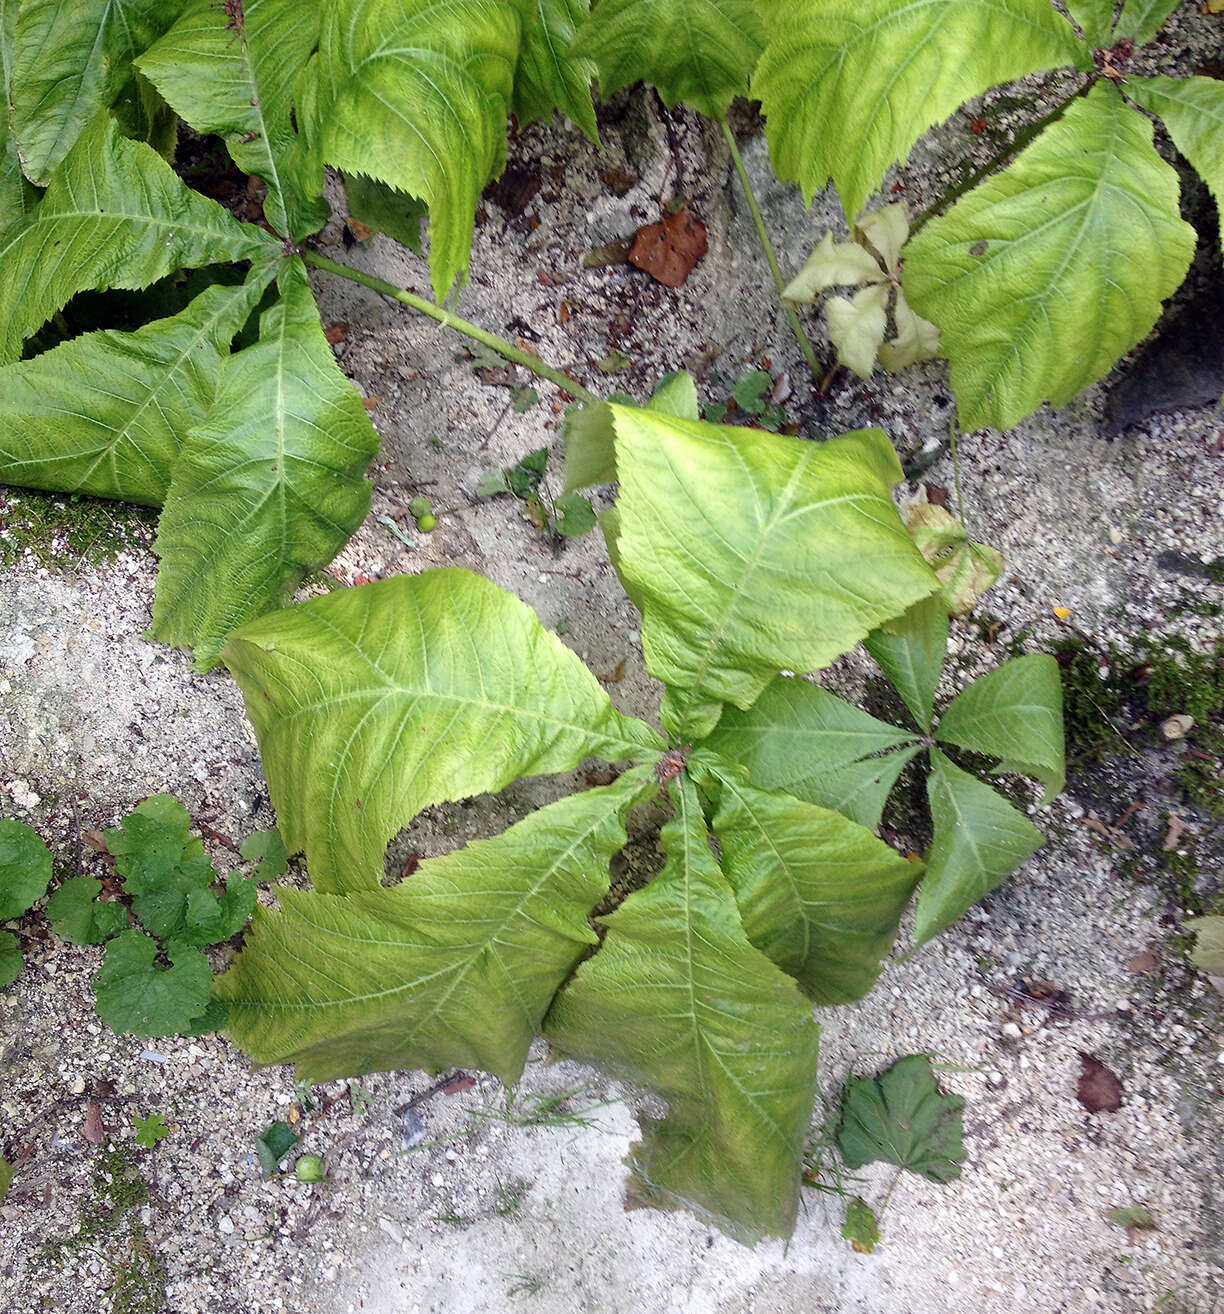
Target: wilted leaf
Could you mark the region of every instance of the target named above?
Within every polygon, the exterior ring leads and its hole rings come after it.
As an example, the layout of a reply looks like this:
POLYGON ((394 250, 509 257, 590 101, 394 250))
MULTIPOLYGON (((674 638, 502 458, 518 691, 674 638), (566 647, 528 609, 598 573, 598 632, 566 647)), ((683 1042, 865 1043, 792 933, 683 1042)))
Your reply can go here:
POLYGON ((706 229, 699 219, 686 207, 663 217, 661 222, 639 228, 628 256, 630 262, 664 285, 673 288, 681 286, 708 249, 706 229))
POLYGON ((907 301, 903 290, 898 288, 893 306, 893 316, 896 332, 895 336, 882 344, 877 351, 877 358, 880 365, 892 373, 917 362, 933 359, 939 355, 940 333, 935 325, 915 314, 907 301))
POLYGON ((847 1080, 837 1138, 838 1147, 848 1168, 853 1170, 875 1161, 893 1163, 943 1185, 960 1175, 964 1154, 962 1143, 963 1097, 942 1094, 932 1069, 929 1054, 915 1054, 900 1058, 876 1078, 851 1077, 847 1080))
POLYGON ((0 922, 21 916, 45 893, 52 874, 52 859, 44 843, 30 827, 13 819, 0 819, 0 922))
POLYGON ((1094 1056, 1081 1051, 1079 1055, 1082 1070, 1077 1082, 1077 1099, 1091 1113, 1116 1111, 1121 1108, 1123 1087, 1119 1078, 1094 1056))
POLYGON ((851 298, 830 297, 825 305, 829 338, 835 349, 839 362, 864 379, 869 379, 873 371, 877 352, 885 336, 887 325, 887 306, 891 289, 886 283, 863 288, 851 298))
POLYGON ((970 541, 966 529, 943 507, 928 503, 912 506, 907 516, 907 527, 923 555, 935 571, 942 585, 945 605, 950 615, 960 617, 970 614, 978 598, 997 581, 1004 564, 1002 556, 992 547, 970 541))
POLYGON ((96 1146, 100 1145, 104 1142, 106 1135, 99 1104, 93 1100, 86 1105, 82 1131, 83 1139, 89 1144, 96 1146))
POLYGON ((863 283, 882 284, 888 279, 875 257, 857 242, 834 243, 832 233, 827 231, 819 244, 814 248, 799 273, 785 288, 783 295, 786 299, 798 302, 812 302, 820 292, 834 286, 857 286, 863 283))

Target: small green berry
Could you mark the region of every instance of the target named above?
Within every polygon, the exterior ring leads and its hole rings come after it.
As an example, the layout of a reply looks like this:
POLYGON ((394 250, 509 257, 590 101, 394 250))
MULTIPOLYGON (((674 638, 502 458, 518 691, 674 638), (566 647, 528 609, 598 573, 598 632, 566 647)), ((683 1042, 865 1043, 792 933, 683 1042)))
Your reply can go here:
POLYGON ((411 499, 408 505, 409 512, 415 517, 420 517, 429 513, 431 509, 429 499, 423 496, 418 496, 411 499))
POLYGON ((306 1183, 316 1183, 324 1180, 324 1171, 322 1158, 313 1154, 303 1154, 296 1160, 295 1169, 295 1176, 298 1181, 306 1183))
POLYGON ((416 523, 418 530, 423 533, 430 533, 435 529, 437 521, 435 516, 429 512, 418 516, 416 523))

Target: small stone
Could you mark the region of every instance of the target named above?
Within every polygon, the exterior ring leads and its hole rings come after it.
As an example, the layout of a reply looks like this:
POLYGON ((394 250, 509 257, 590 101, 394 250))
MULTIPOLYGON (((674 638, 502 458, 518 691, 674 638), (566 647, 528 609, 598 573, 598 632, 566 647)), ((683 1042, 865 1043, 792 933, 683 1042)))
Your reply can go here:
POLYGON ((71 1092, 76 1095, 80 1095, 84 1093, 86 1088, 86 1083, 84 1077, 79 1074, 72 1079, 70 1086, 71 1092))
POLYGON ((1193 717, 1184 713, 1170 716, 1160 724, 1160 732, 1167 741, 1175 741, 1183 739, 1195 727, 1195 721, 1193 717))
POLYGON ((1000 1029, 1002 1036, 1008 1039, 1019 1039, 1022 1035, 1022 1031, 1019 1025, 1010 1021, 1003 1024, 1000 1029))
POLYGON ((385 1217, 380 1217, 378 1223, 379 1229, 395 1242, 401 1245, 405 1239, 403 1229, 392 1219, 385 1217))
POLYGON ((444 1176, 440 1173, 434 1173, 431 1177, 431 1182, 434 1187, 442 1187, 445 1182, 444 1176))
POLYGON ((232 1219, 227 1215, 223 1215, 218 1221, 218 1231, 225 1235, 229 1235, 233 1233, 235 1229, 235 1225, 232 1219))

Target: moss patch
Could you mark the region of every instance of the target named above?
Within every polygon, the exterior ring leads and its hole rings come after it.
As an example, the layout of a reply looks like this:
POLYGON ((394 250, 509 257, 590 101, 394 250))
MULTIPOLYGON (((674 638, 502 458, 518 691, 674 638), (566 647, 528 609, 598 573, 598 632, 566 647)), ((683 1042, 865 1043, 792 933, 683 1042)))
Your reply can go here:
POLYGON ((70 571, 85 565, 103 565, 123 550, 148 547, 152 540, 157 511, 98 499, 0 487, 0 570, 24 562, 59 571, 70 571))

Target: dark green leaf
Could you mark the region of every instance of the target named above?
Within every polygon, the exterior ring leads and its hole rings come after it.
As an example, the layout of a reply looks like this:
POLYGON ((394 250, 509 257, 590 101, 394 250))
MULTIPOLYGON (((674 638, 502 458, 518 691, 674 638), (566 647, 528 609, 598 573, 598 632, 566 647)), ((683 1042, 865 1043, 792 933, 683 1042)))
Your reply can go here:
POLYGON ((948 614, 941 595, 936 594, 916 604, 901 616, 868 635, 863 644, 896 689, 922 729, 929 732, 933 718, 934 699, 945 657, 948 628, 948 614))
POLYGON ((927 789, 935 836, 926 857, 927 868, 918 899, 915 932, 916 943, 920 945, 944 929, 1010 875, 1028 857, 1045 843, 1045 838, 1033 824, 992 789, 958 768, 933 747, 927 789))
POLYGON ((206 958, 196 949, 172 941, 165 949, 173 965, 167 969, 156 966, 157 944, 138 930, 127 930, 108 942, 104 961, 94 980, 97 1014, 115 1033, 152 1037, 186 1033, 208 1006, 212 976, 206 958))
POLYGON ((240 846, 240 856, 249 861, 257 861, 258 865, 253 873, 253 879, 257 881, 274 880, 284 874, 288 863, 288 855, 279 830, 274 827, 245 837, 240 846))
POLYGON ((875 1161, 892 1163, 941 1184, 959 1177, 964 1156, 962 1141, 962 1097, 942 1094, 926 1054, 903 1056, 876 1078, 848 1078, 837 1137, 838 1146, 847 1167, 853 1170, 875 1161))
POLYGON ((772 387, 772 377, 765 371, 756 371, 743 375, 732 388, 731 396, 741 410, 754 415, 759 415, 767 409, 765 395, 772 387))
POLYGON ((1125 0, 1112 39, 1130 38, 1138 45, 1144 45, 1152 39, 1182 0, 1125 0))
POLYGON ((46 911, 55 934, 62 939, 78 944, 102 943, 130 926, 126 908, 119 902, 102 902, 96 899, 102 888, 100 881, 90 877, 81 876, 68 879, 54 892, 48 902, 46 911))
POLYGON ((555 502, 554 509, 556 514, 555 527, 560 534, 569 537, 581 536, 594 528, 597 522, 597 516, 590 502, 580 494, 572 493, 562 497, 555 502))
POLYGON ((28 825, 11 819, 0 819, 0 922, 21 916, 45 893, 52 874, 51 856, 44 843, 28 825))
POLYGON ((481 498, 496 496, 511 492, 511 487, 507 472, 504 468, 497 467, 486 471, 479 479, 476 490, 476 495, 481 498))
POLYGON ((263 1177, 266 1181, 276 1173, 280 1162, 299 1141, 299 1138, 284 1121, 275 1121, 257 1139, 257 1152, 263 1177))
POLYGON ((0 988, 4 988, 16 981, 23 970, 24 962, 17 938, 8 932, 0 932, 0 988))
POLYGON ((937 740, 1001 759, 995 773, 1014 772, 1041 780, 1046 785, 1046 802, 1062 791, 1065 775, 1061 672, 1055 659, 1045 653, 1016 657, 975 680, 947 707, 936 730, 937 740))

